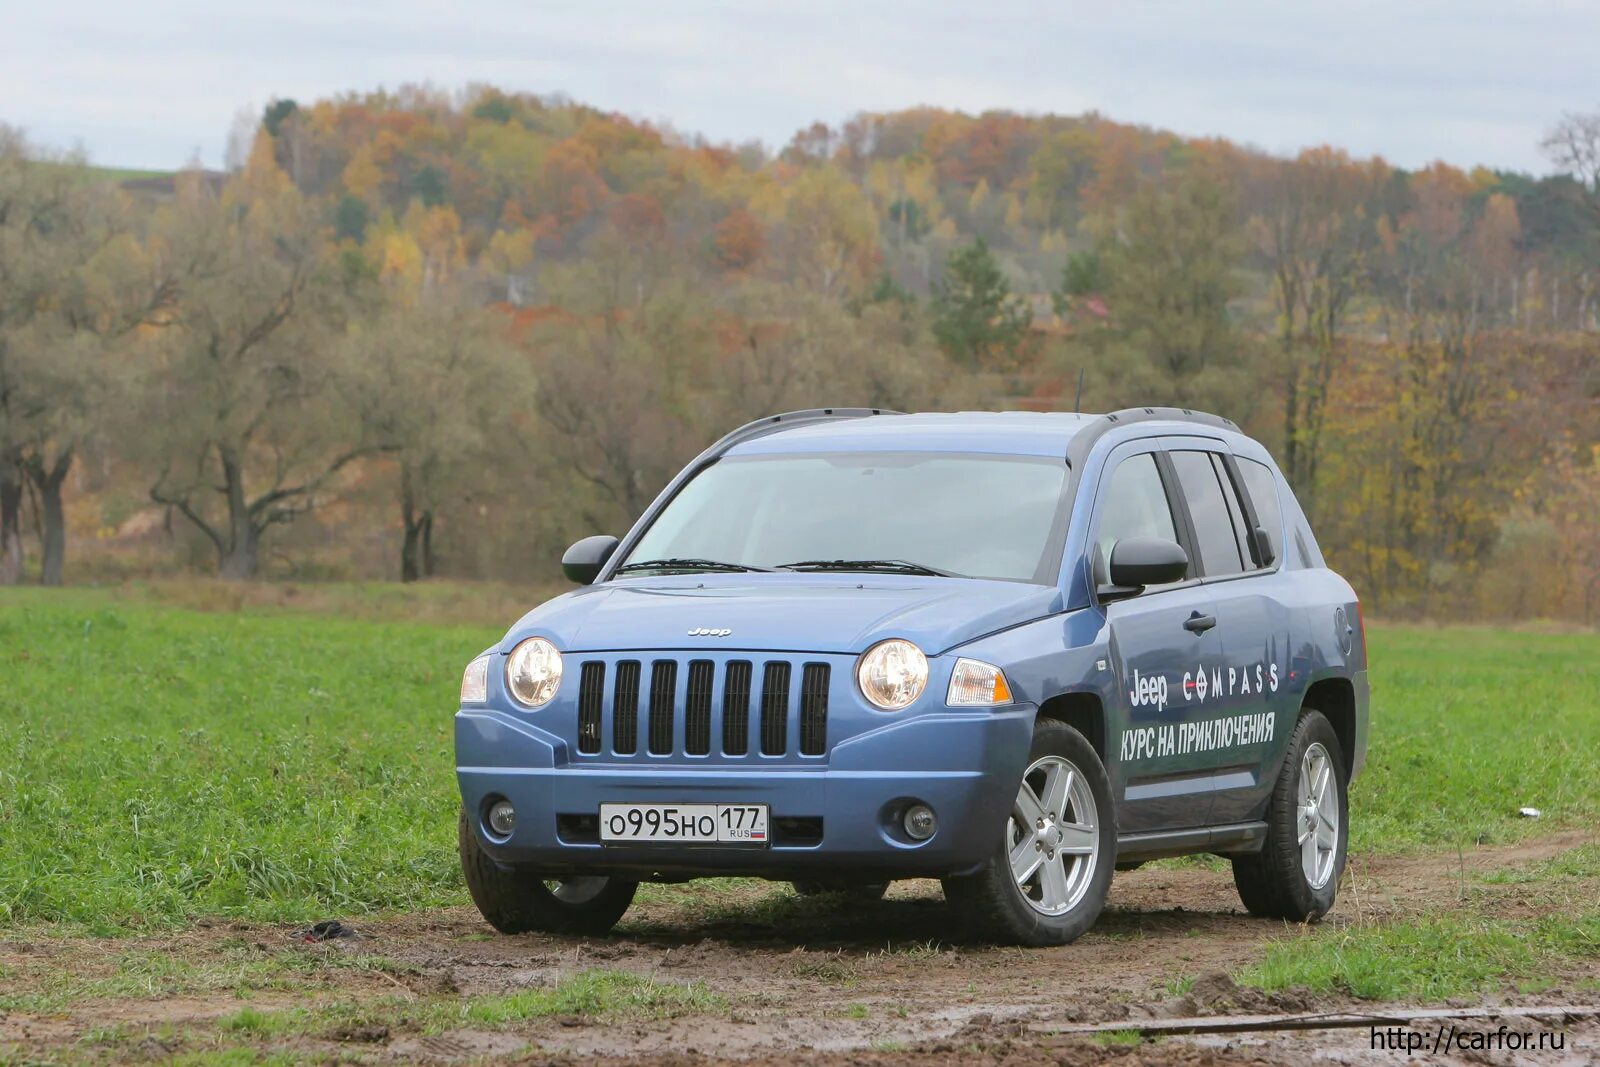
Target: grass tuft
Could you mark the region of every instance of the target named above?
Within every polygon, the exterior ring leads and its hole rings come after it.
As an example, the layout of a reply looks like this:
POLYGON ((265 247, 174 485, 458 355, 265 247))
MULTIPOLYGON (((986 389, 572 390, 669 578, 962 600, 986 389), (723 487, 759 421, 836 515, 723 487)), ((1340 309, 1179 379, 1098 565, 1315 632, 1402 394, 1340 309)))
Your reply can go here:
POLYGON ((1600 956, 1600 910, 1573 917, 1553 915, 1534 922, 1514 922, 1473 914, 1442 914, 1400 923, 1359 925, 1342 929, 1317 928, 1270 945, 1262 962, 1235 975, 1239 983, 1272 992, 1294 988, 1347 994, 1367 1000, 1437 1001, 1540 980, 1565 961, 1600 956))
POLYGON ((1140 1044, 1141 1038, 1140 1031, 1133 1029, 1106 1031, 1094 1034, 1092 1040, 1103 1047, 1119 1047, 1136 1046, 1140 1044))
POLYGON ((226 1031, 249 1034, 255 1036, 266 1036, 280 1031, 284 1025, 278 1013, 268 1013, 254 1008, 246 1007, 222 1019, 219 1024, 220 1028, 226 1031))
POLYGON ((476 998, 460 1003, 442 1005, 433 1025, 440 1027, 464 1024, 499 1026, 526 1020, 556 1016, 606 1016, 666 1018, 724 1008, 725 999, 710 992, 700 982, 686 985, 660 982, 622 971, 588 970, 564 979, 552 987, 529 989, 510 994, 476 998))
POLYGON ((1195 975, 1181 975, 1167 980, 1161 987, 1163 995, 1167 998, 1176 998, 1188 994, 1193 988, 1195 984, 1195 975))

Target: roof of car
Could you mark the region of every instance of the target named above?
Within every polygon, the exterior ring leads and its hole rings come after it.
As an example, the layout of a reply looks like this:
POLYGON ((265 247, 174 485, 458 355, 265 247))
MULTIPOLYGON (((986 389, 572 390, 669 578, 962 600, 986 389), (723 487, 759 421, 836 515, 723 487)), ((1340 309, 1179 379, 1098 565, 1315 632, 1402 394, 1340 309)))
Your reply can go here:
POLYGON ((733 444, 727 454, 737 456, 839 451, 947 451, 1064 457, 1070 439, 1104 415, 1057 412, 973 412, 892 414, 808 421, 733 444))

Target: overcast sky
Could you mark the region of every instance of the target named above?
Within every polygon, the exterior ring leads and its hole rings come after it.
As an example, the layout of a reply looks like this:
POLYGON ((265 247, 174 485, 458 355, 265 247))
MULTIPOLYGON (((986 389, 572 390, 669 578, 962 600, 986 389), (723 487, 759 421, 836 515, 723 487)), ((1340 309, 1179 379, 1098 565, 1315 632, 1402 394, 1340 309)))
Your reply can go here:
POLYGON ((209 3, 113 0, 0 0, 0 118, 53 147, 83 146, 97 164, 173 168, 194 157, 219 166, 235 115, 281 95, 307 100, 342 91, 421 82, 452 90, 476 82, 573 98, 723 140, 784 144, 796 129, 818 119, 837 124, 854 112, 930 104, 976 112, 990 107, 1066 114, 1090 110, 1191 135, 1221 135, 1279 153, 1325 142, 1413 167, 1435 160, 1546 172, 1537 141, 1563 111, 1600 109, 1600 3, 1554 0, 1317 3, 1292 0, 1101 0, 1091 3, 1002 0, 808 3, 596 0, 586 3, 519 0, 461 5, 412 0, 213 0, 209 3))

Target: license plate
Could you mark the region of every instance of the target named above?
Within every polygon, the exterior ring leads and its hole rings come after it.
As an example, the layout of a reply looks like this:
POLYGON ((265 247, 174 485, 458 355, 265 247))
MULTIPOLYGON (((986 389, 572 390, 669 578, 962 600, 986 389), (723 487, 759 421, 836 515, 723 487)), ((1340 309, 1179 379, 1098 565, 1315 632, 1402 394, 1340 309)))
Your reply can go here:
POLYGON ((690 804, 670 805, 613 803, 600 805, 600 835, 602 842, 716 844, 765 846, 768 842, 768 806, 757 804, 690 804))

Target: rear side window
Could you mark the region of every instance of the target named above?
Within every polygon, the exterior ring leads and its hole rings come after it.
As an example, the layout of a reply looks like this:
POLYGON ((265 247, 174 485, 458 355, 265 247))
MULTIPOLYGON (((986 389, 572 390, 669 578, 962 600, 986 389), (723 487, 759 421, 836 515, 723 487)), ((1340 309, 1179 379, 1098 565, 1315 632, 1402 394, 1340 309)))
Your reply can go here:
POLYGON ((1236 530, 1236 521, 1230 508, 1237 508, 1237 503, 1229 499, 1230 489, 1224 482, 1225 475, 1218 471, 1211 453, 1196 451, 1173 451, 1169 455, 1188 506, 1204 574, 1211 577, 1238 574, 1246 569, 1246 555, 1236 530))
POLYGON ((1096 541, 1103 566, 1108 564, 1113 545, 1120 539, 1138 536, 1178 540, 1166 493, 1153 454, 1143 453, 1124 459, 1113 471, 1102 501, 1096 541))
POLYGON ((1221 454, 1210 454, 1210 458, 1214 472, 1223 488, 1222 492, 1236 541, 1241 546, 1244 565, 1249 570, 1254 564, 1253 555, 1249 547, 1248 520, 1234 482, 1221 454))
POLYGON ((1257 461, 1236 456, 1239 471, 1242 477, 1259 525, 1266 532, 1275 560, 1282 559, 1284 543, 1282 515, 1274 475, 1268 466, 1257 461))

